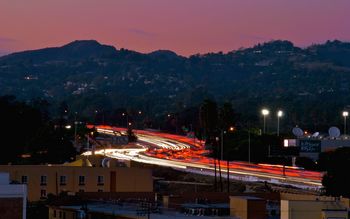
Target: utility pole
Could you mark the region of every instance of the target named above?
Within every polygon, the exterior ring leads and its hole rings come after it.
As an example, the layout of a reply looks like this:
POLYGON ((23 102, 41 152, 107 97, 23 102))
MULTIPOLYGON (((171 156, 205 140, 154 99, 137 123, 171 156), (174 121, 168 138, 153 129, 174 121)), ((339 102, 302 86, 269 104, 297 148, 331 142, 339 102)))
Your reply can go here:
POLYGON ((227 156, 227 192, 230 193, 230 180, 229 177, 230 179, 229 168, 230 170, 229 165, 229 160, 227 156))
POLYGON ((74 130, 74 147, 77 148, 77 127, 78 123, 77 118, 77 112, 75 112, 74 119, 74 127, 75 125, 74 130))
POLYGON ((220 187, 220 191, 223 192, 223 185, 222 178, 221 167, 221 163, 219 158, 218 162, 219 168, 219 177, 220 187))
POLYGON ((221 128, 221 160, 223 160, 223 153, 224 141, 223 136, 224 138, 224 132, 221 128))
POLYGON ((90 149, 89 135, 88 133, 87 136, 87 148, 90 149))
POLYGON ((220 192, 221 191, 222 193, 223 189, 222 179, 221 168, 221 162, 220 162, 221 160, 219 156, 219 149, 218 144, 220 140, 220 138, 216 137, 216 147, 217 145, 216 149, 217 147, 216 151, 216 155, 215 155, 218 160, 219 174, 220 192))
MULTIPOLYGON (((226 157, 227 173, 227 191, 229 194, 230 190, 230 183, 229 176, 230 178, 229 171, 229 159, 228 152, 226 157)), ((222 132, 222 146, 224 143, 224 136, 222 132)))
POLYGON ((78 123, 75 118, 74 126, 75 124, 74 133, 74 147, 77 148, 77 127, 78 123))
POLYGON ((217 172, 216 161, 216 157, 215 154, 213 160, 214 158, 214 184, 215 192, 217 192, 217 172))
POLYGON ((176 128, 176 134, 178 134, 178 114, 175 114, 175 118, 176 128))
POLYGON ((277 136, 279 136, 280 132, 280 119, 283 115, 283 111, 279 110, 277 113, 277 136))
POLYGON ((251 163, 251 142, 250 131, 248 128, 248 162, 251 163))

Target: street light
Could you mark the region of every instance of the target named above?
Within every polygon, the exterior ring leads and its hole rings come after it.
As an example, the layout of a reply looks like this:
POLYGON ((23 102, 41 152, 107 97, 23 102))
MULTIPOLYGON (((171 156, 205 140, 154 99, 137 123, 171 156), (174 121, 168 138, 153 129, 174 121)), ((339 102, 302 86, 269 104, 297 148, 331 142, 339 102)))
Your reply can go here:
POLYGON ((270 114, 268 113, 270 113, 268 109, 262 109, 261 114, 262 112, 263 118, 263 132, 265 135, 266 131, 266 116, 270 114))
MULTIPOLYGON (((224 136, 227 132, 222 129, 221 128, 221 133, 220 131, 221 137, 221 159, 219 160, 225 160, 223 159, 224 157, 224 136)), ((229 177, 229 168, 230 170, 229 163, 229 158, 228 156, 226 160, 227 170, 227 192, 229 192, 230 191, 229 186, 230 182, 229 177)), ((231 133, 235 131, 236 130, 234 126, 230 126, 228 129, 228 132, 231 132, 231 133)), ((220 140, 217 136, 216 139, 218 141, 220 140)))
POLYGON ((279 110, 277 113, 277 136, 279 136, 280 128, 280 119, 283 115, 283 111, 279 110))
POLYGON ((126 115, 126 128, 128 128, 129 122, 129 115, 128 114, 123 112, 122 115, 124 118, 126 115))
MULTIPOLYGON (((224 134, 228 133, 222 129, 221 130, 221 160, 223 160, 223 155, 224 139, 224 134)), ((231 126, 228 128, 229 133, 230 132, 234 132, 235 131, 235 127, 231 126)))
POLYGON ((349 112, 347 111, 343 111, 342 114, 344 118, 344 136, 346 133, 346 122, 348 115, 349 117, 349 112))
POLYGON ((74 147, 77 148, 77 127, 78 123, 77 118, 78 112, 75 112, 74 119, 74 147))

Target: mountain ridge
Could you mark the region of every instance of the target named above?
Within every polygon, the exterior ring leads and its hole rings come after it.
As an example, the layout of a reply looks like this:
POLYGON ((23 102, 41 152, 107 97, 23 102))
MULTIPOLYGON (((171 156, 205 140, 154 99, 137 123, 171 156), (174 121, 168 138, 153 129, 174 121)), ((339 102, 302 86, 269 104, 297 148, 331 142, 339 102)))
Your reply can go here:
POLYGON ((261 106, 285 107, 297 113, 289 118, 291 123, 296 124, 301 114, 310 113, 313 123, 317 125, 316 115, 324 113, 317 112, 316 104, 324 108, 328 111, 324 117, 334 120, 331 116, 335 109, 341 110, 347 107, 350 100, 350 42, 328 41, 323 44, 302 48, 297 47, 288 41, 279 40, 260 44, 252 47, 224 53, 220 52, 194 55, 187 57, 180 56, 171 51, 161 50, 148 53, 140 53, 135 51, 103 45, 95 41, 75 41, 64 46, 20 53, 11 54, 0 58, 0 95, 10 94, 26 100, 34 98, 43 98, 56 102, 65 101, 69 103, 74 110, 88 114, 92 112, 97 108, 108 110, 118 107, 130 107, 147 109, 154 116, 171 111, 177 111, 200 104, 203 99, 208 97, 220 101, 226 100, 232 102, 239 112, 244 112, 256 119, 261 106))
POLYGON ((36 59, 42 61, 50 60, 55 59, 61 59, 68 58, 72 59, 83 58, 88 58, 101 55, 116 55, 117 51, 115 47, 107 45, 100 44, 97 40, 76 40, 69 43, 59 47, 49 47, 41 49, 30 50, 12 53, 4 56, 0 57, 0 60, 13 59, 36 59))

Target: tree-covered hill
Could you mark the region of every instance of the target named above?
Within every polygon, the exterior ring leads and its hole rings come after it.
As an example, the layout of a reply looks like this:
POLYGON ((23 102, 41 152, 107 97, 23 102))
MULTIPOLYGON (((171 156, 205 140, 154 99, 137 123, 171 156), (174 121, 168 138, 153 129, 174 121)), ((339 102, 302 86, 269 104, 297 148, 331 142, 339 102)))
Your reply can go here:
POLYGON ((76 41, 60 47, 14 53, 0 58, 0 95, 14 95, 21 99, 44 98, 51 102, 66 101, 72 109, 86 115, 92 114, 96 109, 107 110, 123 107, 142 109, 155 117, 164 113, 180 111, 191 106, 199 105, 205 97, 209 97, 221 102, 228 99, 242 116, 253 121, 258 121, 260 108, 266 106, 273 110, 281 108, 286 111, 285 123, 290 127, 297 124, 313 129, 324 128, 329 125, 341 123, 340 113, 350 102, 350 43, 335 41, 329 41, 324 44, 301 48, 296 47, 289 41, 274 41, 227 53, 212 53, 182 57, 171 51, 161 50, 146 54, 124 49, 118 49, 91 41, 76 41))

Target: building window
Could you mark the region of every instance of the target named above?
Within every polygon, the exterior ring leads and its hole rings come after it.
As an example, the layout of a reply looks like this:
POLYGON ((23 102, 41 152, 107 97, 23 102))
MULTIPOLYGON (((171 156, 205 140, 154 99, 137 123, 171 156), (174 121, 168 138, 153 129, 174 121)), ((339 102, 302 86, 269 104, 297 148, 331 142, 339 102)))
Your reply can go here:
POLYGON ((104 176, 98 176, 97 181, 97 185, 104 185, 104 176))
POLYGON ((98 192, 103 192, 103 190, 102 189, 98 189, 98 192))
POLYGON ((79 176, 79 185, 85 185, 85 176, 79 176))
POLYGON ((56 210, 54 210, 53 213, 53 217, 56 218, 57 214, 56 215, 56 210))
POLYGON ((84 189, 79 189, 79 193, 83 193, 84 191, 84 189))
POLYGON ((46 190, 41 190, 40 197, 42 198, 46 198, 47 194, 46 195, 46 190))
POLYGON ((27 184, 28 182, 28 176, 22 176, 21 179, 22 184, 27 184))
POLYGON ((63 219, 66 219, 66 212, 63 212, 63 219))
POLYGON ((61 176, 60 177, 60 185, 66 185, 67 177, 63 175, 61 176))
POLYGON ((40 179, 40 185, 47 185, 47 176, 46 175, 42 175, 40 179))
POLYGON ((59 211, 59 218, 62 218, 62 211, 59 211))

